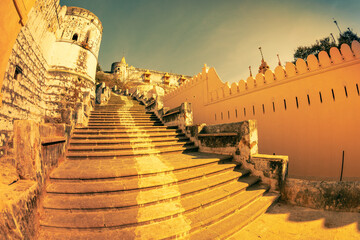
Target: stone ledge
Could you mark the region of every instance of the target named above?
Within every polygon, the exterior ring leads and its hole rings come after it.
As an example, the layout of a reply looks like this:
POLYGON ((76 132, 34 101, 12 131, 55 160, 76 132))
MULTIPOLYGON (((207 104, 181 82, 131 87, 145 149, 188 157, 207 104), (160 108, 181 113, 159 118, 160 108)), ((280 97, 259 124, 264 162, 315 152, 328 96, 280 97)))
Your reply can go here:
POLYGON ((281 191, 284 187, 287 174, 288 166, 289 161, 288 156, 276 155, 256 154, 252 154, 250 158, 245 161, 240 162, 247 168, 251 170, 253 174, 261 178, 264 183, 269 184, 272 190, 277 191, 281 191))
POLYGON ((306 207, 329 210, 342 211, 360 212, 360 181, 347 182, 329 181, 313 181, 309 180, 288 178, 285 183, 285 187, 282 192, 282 199, 291 204, 306 207))
POLYGON ((201 134, 198 134, 198 137, 221 137, 232 136, 236 136, 239 134, 237 133, 205 133, 201 134))
POLYGON ((67 142, 66 141, 66 137, 41 137, 41 144, 45 146, 48 145, 56 144, 61 143, 67 142))

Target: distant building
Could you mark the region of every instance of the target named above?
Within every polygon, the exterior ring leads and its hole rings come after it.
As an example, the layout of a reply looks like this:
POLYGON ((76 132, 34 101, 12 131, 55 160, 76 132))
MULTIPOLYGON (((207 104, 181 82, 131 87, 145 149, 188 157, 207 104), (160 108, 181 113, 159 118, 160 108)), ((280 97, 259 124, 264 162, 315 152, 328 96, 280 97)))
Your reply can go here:
POLYGON ((111 68, 110 74, 112 74, 115 82, 121 83, 125 83, 131 92, 135 91, 136 89, 140 89, 146 91, 154 88, 154 86, 158 87, 163 88, 165 92, 176 87, 192 77, 179 74, 146 69, 138 68, 131 66, 129 67, 126 62, 125 57, 122 57, 121 61, 112 63, 111 68))

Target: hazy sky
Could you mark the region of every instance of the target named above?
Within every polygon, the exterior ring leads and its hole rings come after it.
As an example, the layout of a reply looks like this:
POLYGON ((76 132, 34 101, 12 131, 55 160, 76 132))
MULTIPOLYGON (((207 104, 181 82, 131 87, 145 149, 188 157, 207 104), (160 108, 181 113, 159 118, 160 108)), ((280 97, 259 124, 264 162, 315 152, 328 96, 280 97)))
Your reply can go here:
POLYGON ((104 27, 99 57, 99 62, 104 70, 110 70, 112 62, 120 61, 124 53, 128 64, 137 67, 183 74, 192 76, 200 72, 204 63, 211 67, 215 67, 221 79, 225 82, 232 82, 247 78, 249 74, 248 66, 252 66, 253 74, 257 73, 261 58, 258 47, 262 47, 265 59, 268 63, 271 69, 276 68, 278 60, 275 54, 279 53, 282 63, 293 60, 292 56, 297 46, 311 44, 317 39, 325 37, 332 33, 337 37, 339 32, 332 20, 334 16, 343 32, 348 26, 355 32, 360 34, 360 0, 101 0, 61 0, 61 5, 74 6, 86 8, 98 16, 104 27))

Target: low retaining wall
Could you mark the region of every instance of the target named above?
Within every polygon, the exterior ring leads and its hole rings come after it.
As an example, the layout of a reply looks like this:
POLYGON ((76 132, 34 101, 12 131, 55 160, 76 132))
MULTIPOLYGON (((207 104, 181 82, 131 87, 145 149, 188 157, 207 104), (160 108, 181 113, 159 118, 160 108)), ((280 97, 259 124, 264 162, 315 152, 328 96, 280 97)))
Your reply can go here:
POLYGON ((0 220, 0 235, 6 239, 34 239, 37 229, 37 215, 36 213, 43 186, 50 172, 65 156, 66 145, 71 129, 72 128, 64 124, 38 123, 31 120, 16 120, 14 124, 14 154, 5 159, 1 159, 1 166, 3 170, 0 185, 0 197, 1 201, 0 206, 1 215, 0 220))
POLYGON ((268 184, 273 191, 279 191, 284 187, 284 183, 287 175, 288 160, 287 156, 270 155, 258 154, 258 141, 256 121, 254 120, 248 120, 246 121, 226 124, 210 125, 205 125, 205 124, 186 127, 186 131, 199 147, 200 151, 228 155, 233 155, 233 161, 240 164, 245 168, 250 170, 252 174, 261 178, 262 182, 268 184))
POLYGON ((282 199, 287 202, 296 205, 313 208, 320 209, 340 211, 347 211, 360 212, 360 181, 352 182, 324 181, 314 181, 288 178, 284 189, 282 192, 282 199))

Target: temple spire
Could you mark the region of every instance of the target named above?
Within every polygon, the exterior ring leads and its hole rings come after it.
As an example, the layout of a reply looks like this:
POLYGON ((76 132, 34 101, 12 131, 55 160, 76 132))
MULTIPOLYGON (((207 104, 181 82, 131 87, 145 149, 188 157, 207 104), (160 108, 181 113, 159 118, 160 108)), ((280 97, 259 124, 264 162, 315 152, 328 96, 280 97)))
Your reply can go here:
POLYGON ((261 55, 262 59, 261 61, 261 65, 259 67, 259 71, 257 72, 264 74, 265 74, 265 73, 269 68, 269 67, 264 59, 263 52, 262 53, 262 49, 260 46, 259 48, 261 55))

